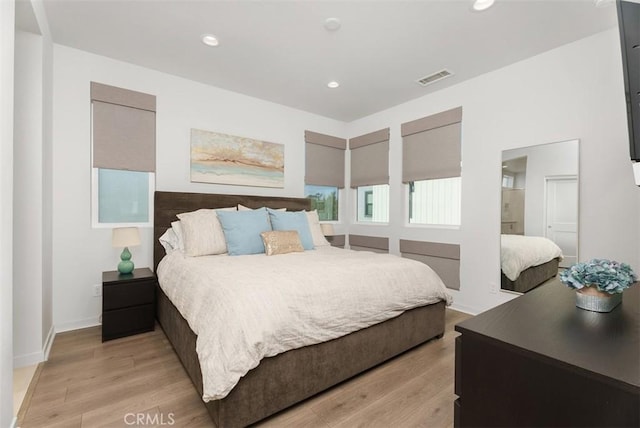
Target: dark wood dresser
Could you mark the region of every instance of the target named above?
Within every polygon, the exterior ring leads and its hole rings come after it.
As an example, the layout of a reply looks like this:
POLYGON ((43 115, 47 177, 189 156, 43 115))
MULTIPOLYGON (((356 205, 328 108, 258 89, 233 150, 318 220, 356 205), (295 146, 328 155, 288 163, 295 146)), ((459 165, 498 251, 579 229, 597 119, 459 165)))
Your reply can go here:
POLYGON ((117 271, 103 272, 102 342, 105 341, 154 330, 155 322, 155 292, 157 281, 154 273, 148 268, 135 269, 131 274, 121 274, 117 271))
POLYGON ((622 304, 609 313, 590 312, 575 307, 575 293, 557 281, 541 287, 502 305, 458 324, 454 329, 462 334, 456 338, 455 392, 459 397, 454 404, 454 427, 551 427, 555 426, 596 427, 640 427, 640 285, 633 286, 625 291, 622 304))

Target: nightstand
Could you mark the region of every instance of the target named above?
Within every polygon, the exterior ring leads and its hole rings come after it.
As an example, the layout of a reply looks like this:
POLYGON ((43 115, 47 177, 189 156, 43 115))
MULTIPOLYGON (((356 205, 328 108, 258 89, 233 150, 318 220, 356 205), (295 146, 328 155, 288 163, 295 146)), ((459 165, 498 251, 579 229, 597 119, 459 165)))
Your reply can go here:
POLYGON ((117 271, 103 272, 102 279, 103 292, 102 311, 102 341, 105 341, 154 330, 155 320, 155 290, 157 281, 154 273, 148 268, 135 269, 131 274, 121 274, 117 271))

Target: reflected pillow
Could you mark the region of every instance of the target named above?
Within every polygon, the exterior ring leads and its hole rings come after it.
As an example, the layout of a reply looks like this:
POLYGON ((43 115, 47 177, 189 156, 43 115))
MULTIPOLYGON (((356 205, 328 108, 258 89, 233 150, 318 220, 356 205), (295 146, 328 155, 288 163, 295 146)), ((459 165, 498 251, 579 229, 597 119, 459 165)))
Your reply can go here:
POLYGON ((298 231, 269 231, 267 232, 262 232, 261 235, 265 250, 267 256, 290 253, 293 252, 303 252, 304 248, 300 241, 298 231))
POLYGON ((266 210, 263 208, 258 210, 227 212, 218 212, 218 216, 226 241, 229 255, 243 255, 264 253, 265 250, 261 235, 262 232, 271 231, 271 226, 269 222, 269 217, 266 210))
POLYGON ((267 209, 273 230, 294 230, 298 232, 302 244, 305 250, 310 250, 314 249, 314 244, 306 214, 304 211, 294 212, 283 212, 274 210, 267 208, 267 209))

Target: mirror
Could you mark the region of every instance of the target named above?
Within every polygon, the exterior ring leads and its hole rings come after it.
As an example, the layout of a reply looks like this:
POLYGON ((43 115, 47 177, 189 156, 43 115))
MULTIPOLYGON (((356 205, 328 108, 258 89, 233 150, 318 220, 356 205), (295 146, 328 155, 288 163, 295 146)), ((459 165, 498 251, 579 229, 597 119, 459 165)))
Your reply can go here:
POLYGON ((525 293, 555 278, 560 269, 568 267, 578 261, 578 238, 579 140, 573 140, 553 143, 502 151, 501 244, 501 290, 525 293))

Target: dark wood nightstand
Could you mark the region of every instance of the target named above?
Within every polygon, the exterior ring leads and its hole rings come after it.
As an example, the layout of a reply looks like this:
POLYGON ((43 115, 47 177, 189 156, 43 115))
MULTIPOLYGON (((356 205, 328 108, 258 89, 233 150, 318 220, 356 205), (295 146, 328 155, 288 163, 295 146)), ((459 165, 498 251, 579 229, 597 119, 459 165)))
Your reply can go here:
POLYGON ((135 269, 131 274, 122 275, 117 271, 103 272, 102 280, 103 290, 102 313, 102 341, 105 341, 154 330, 155 320, 155 290, 157 281, 154 273, 148 268, 135 269))

